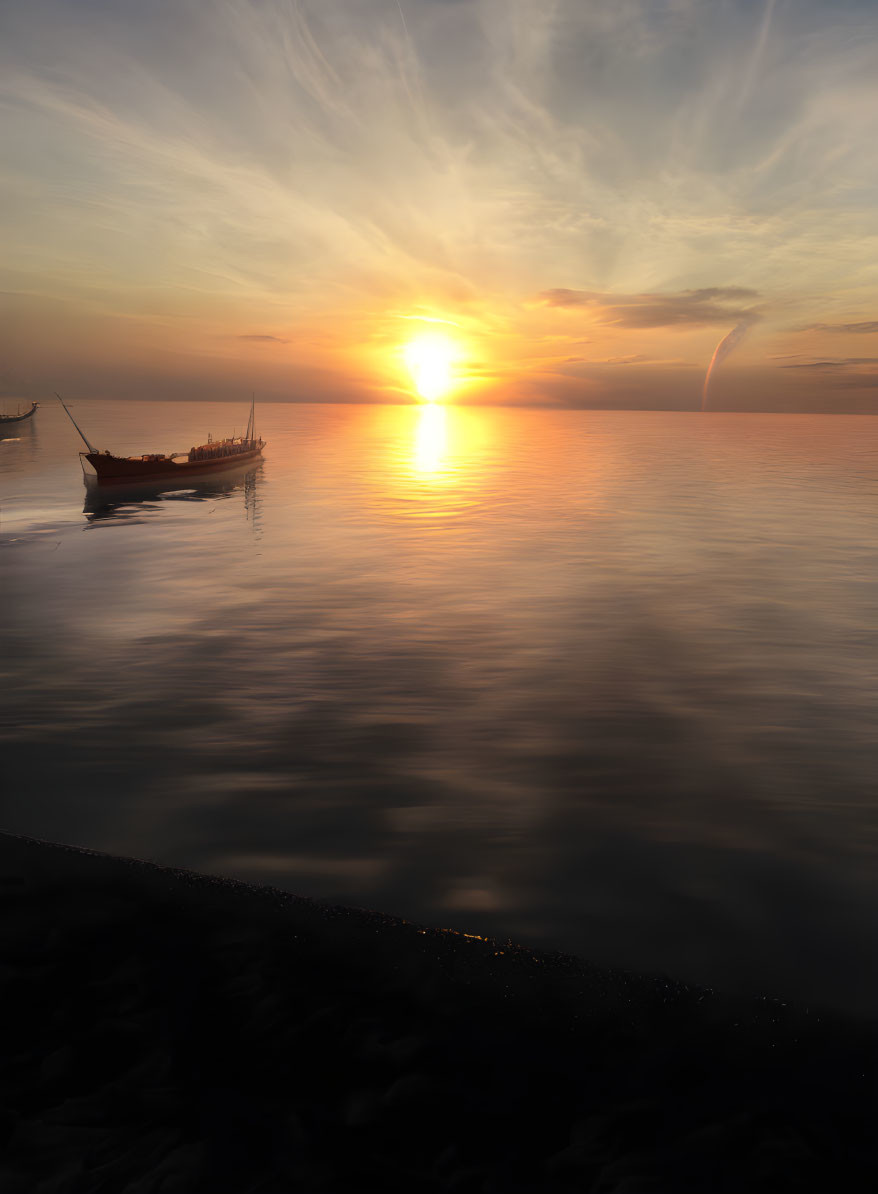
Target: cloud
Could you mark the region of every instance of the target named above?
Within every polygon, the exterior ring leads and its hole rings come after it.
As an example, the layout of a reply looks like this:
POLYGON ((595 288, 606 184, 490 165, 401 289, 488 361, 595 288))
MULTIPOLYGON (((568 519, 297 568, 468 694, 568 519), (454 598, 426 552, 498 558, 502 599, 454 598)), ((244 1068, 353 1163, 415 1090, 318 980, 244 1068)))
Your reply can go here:
POLYGON ((844 323, 817 323, 796 330, 806 332, 814 331, 821 332, 849 334, 878 334, 878 320, 867 321, 844 323))
POLYGON ((733 304, 758 297, 758 292, 744 287, 712 287, 667 294, 611 294, 559 288, 544 291, 539 297, 543 304, 550 307, 585 307, 598 308, 602 322, 629 329, 663 328, 685 326, 695 327, 729 324, 753 324, 762 316, 756 309, 733 304))
MULTIPOLYGON (((145 374, 157 357, 200 368, 208 391, 218 337, 231 353, 241 327, 261 324, 287 330, 312 368, 338 370, 369 342, 394 311, 502 323, 518 360, 534 358, 548 314, 522 308, 521 297, 543 292, 542 306, 580 308, 601 330, 715 328, 717 334, 780 309, 788 296, 833 295, 832 313, 870 311, 878 233, 872 128, 878 93, 874 64, 878 27, 875 5, 694 0, 544 0, 401 0, 360 0, 332 5, 316 0, 135 5, 43 0, 0 8, 0 88, 5 288, 26 291, 43 308, 14 342, 15 367, 26 372, 41 360, 50 304, 71 303, 70 347, 56 344, 45 381, 75 365, 96 369, 122 323, 145 374), (545 290, 555 279, 574 280, 582 289, 545 290), (739 286, 703 286, 712 279, 735 279, 739 286), (89 337, 78 334, 87 313, 89 337)), ((258 355, 283 390, 282 354, 270 348, 258 355)), ((827 318, 827 307, 802 301, 794 318, 801 323, 827 318)), ((375 353, 375 391, 392 382, 375 353)), ((872 331, 866 323, 823 330, 872 331)))
POLYGON ((844 358, 832 360, 828 359, 780 366, 785 369, 843 369, 868 365, 878 365, 878 357, 865 357, 861 358, 844 358))
POLYGON ((235 337, 236 339, 254 342, 270 342, 282 344, 287 344, 291 341, 280 338, 273 335, 263 334, 243 334, 235 337))
POLYGON ((603 358, 589 358, 578 356, 573 356, 565 359, 563 365, 578 365, 592 367, 642 365, 682 367, 691 367, 693 363, 679 358, 654 357, 643 353, 634 353, 626 355, 603 358))
POLYGON ((798 373, 803 382, 806 378, 826 387, 844 390, 878 390, 878 357, 847 357, 834 359, 822 359, 779 366, 785 370, 793 370, 798 373))

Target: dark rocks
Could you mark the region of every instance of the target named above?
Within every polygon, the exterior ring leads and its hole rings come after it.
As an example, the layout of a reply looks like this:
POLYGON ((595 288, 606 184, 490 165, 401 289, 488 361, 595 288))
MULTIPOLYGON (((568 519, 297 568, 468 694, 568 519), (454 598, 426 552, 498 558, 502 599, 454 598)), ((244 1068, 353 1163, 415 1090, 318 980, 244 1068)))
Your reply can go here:
POLYGON ((425 1074, 414 1073, 405 1075, 395 1081, 385 1092, 382 1099, 383 1107, 396 1111, 414 1109, 420 1111, 441 1107, 446 1097, 441 1087, 436 1081, 425 1074))
POLYGON ((0 1067, 0 1187, 4 1194, 320 1194, 355 1194, 359 1191, 478 1194, 646 1194, 865 1191, 878 1187, 873 1135, 875 1035, 872 1029, 769 1004, 726 1006, 718 997, 660 981, 600 972, 574 960, 407 926, 372 914, 322 907, 278 893, 20 842, 6 851, 5 866, 21 877, 1 927, 8 949, 0 979, 8 1024, 0 1067))
POLYGON ((355 1092, 345 1102, 343 1113, 343 1121, 346 1126, 356 1128, 368 1126, 375 1123, 380 1117, 382 1108, 380 1091, 372 1090, 355 1092))

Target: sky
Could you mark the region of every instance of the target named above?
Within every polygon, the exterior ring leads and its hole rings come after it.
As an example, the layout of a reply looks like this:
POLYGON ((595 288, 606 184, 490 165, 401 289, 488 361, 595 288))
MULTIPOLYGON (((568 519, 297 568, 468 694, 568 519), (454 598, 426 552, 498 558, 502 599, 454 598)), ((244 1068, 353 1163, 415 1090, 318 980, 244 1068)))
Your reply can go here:
POLYGON ((578 407, 878 411, 878 70, 878 2, 871 0, 180 0, 0 0, 1 392, 35 399, 59 389, 75 396, 261 399, 319 402, 406 402, 418 398, 409 345, 431 339, 448 355, 451 401, 578 407))

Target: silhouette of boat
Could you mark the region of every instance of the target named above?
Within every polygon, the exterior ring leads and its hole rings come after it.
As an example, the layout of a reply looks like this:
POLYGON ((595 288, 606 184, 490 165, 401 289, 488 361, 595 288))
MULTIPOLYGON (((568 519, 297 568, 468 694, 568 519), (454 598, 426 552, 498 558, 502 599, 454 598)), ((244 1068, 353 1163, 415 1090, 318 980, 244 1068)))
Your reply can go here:
POLYGON ((32 401, 30 410, 23 412, 19 409, 17 413, 13 415, 0 414, 0 425, 19 422, 23 421, 32 417, 35 412, 38 408, 40 404, 32 401))
POLYGON ((175 482, 187 477, 198 476, 240 466, 258 460, 265 445, 263 439, 255 437, 255 399, 252 403, 245 436, 214 440, 209 436, 207 443, 190 448, 188 452, 165 454, 153 453, 130 457, 118 457, 106 450, 101 452, 93 446, 84 434, 61 397, 55 394, 89 451, 80 453, 80 458, 93 468, 99 482, 103 484, 127 484, 169 480, 175 482))
POLYGON ((205 502, 224 498, 238 491, 243 491, 246 499, 250 496, 262 466, 261 460, 256 463, 246 462, 221 473, 146 482, 115 483, 110 486, 103 483, 94 474, 84 474, 85 496, 83 511, 90 523, 116 518, 128 521, 141 521, 144 514, 165 502, 205 502))

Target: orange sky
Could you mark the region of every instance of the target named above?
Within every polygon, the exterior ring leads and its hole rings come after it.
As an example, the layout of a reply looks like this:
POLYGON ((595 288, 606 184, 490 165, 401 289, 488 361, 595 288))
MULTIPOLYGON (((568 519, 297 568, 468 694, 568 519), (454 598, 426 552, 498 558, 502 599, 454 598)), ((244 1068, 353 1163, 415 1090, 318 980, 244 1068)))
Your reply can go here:
POLYGON ((708 406, 766 409, 878 410, 878 195, 872 124, 878 105, 878 9, 869 2, 658 0, 373 0, 159 1, 37 0, 6 7, 2 17, 3 279, 3 393, 38 398, 59 387, 84 396, 242 397, 304 401, 411 401, 416 389, 403 351, 408 340, 439 328, 455 345, 454 401, 582 406, 698 407, 714 349, 735 328, 734 349, 714 368, 708 406))

